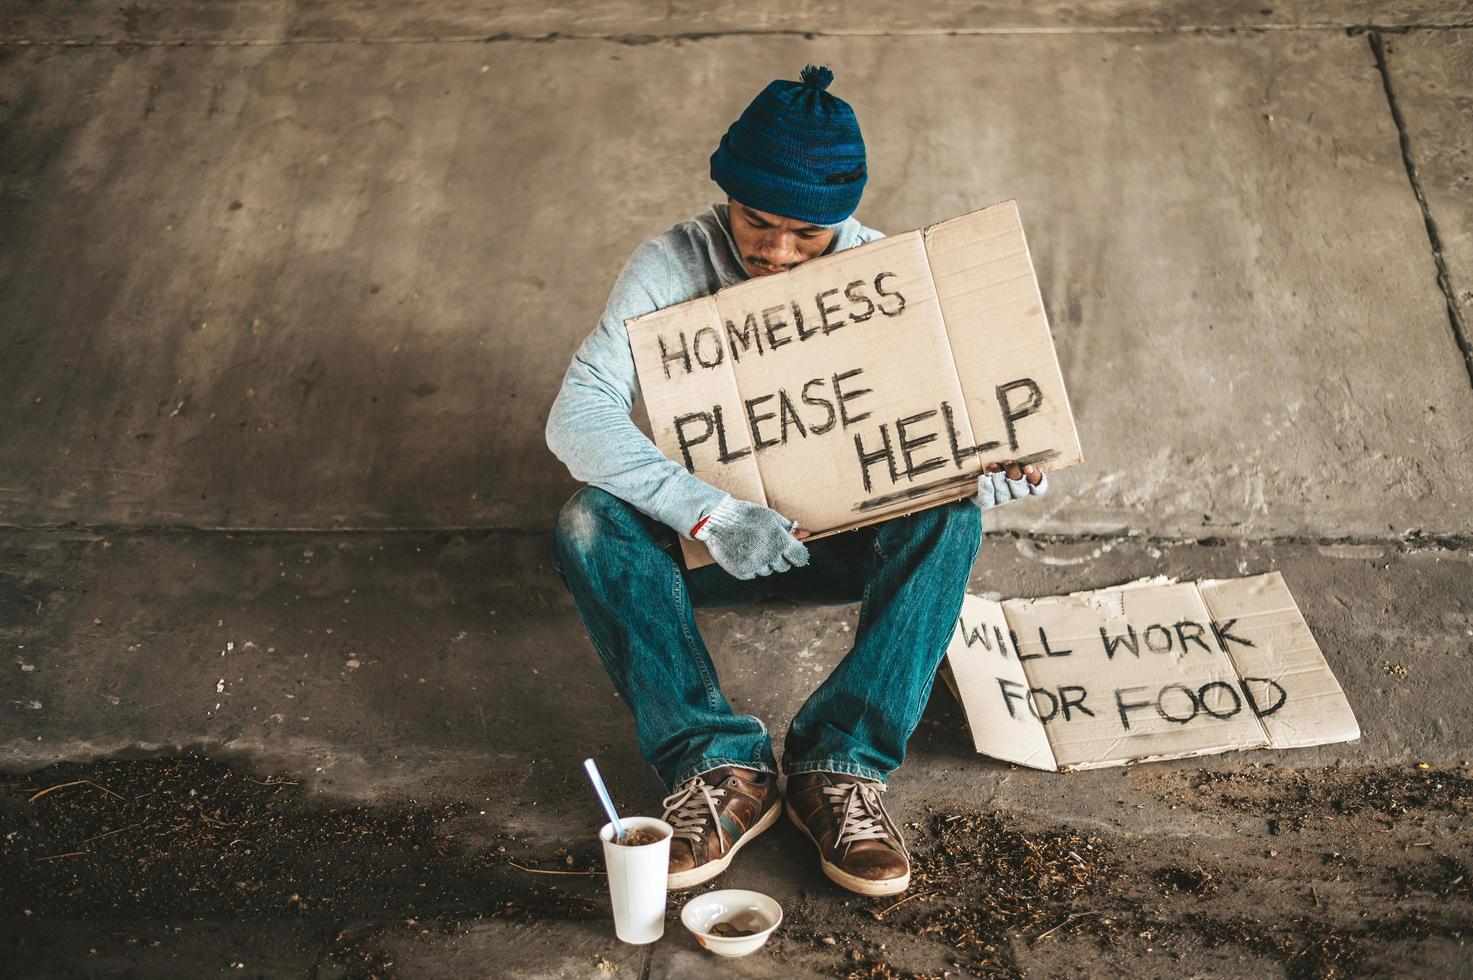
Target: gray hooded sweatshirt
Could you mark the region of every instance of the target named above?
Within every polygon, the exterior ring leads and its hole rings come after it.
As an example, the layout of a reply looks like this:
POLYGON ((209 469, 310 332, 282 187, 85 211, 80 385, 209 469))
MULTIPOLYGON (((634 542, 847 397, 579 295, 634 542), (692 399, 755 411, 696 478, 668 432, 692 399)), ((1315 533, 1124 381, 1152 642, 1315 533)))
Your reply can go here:
MULTIPOLYGON (((625 263, 597 326, 575 353, 549 415, 545 431, 547 444, 575 479, 603 489, 688 538, 691 529, 727 495, 686 470, 684 466, 666 457, 636 425, 629 414, 640 390, 624 320, 706 295, 749 278, 731 234, 728 204, 720 203, 640 244, 625 263)), ((884 235, 851 217, 840 224, 826 254, 874 241, 884 235)))

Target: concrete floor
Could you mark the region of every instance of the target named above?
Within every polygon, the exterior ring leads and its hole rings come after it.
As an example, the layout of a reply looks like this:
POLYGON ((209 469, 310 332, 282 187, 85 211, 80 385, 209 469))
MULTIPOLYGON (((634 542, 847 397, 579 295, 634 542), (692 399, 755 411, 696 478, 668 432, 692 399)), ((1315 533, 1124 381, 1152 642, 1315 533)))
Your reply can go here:
MULTIPOLYGON (((1402 771, 1420 762, 1455 773, 1473 759, 1473 348, 1473 6, 1455 2, 779 4, 765 1, 714 14, 695 3, 369 5, 352 0, 110 4, 81 0, 0 9, 0 769, 21 774, 52 763, 195 747, 252 771, 291 774, 313 798, 379 804, 412 797, 474 803, 484 826, 550 850, 596 825, 576 761, 596 751, 624 807, 653 810, 659 791, 548 559, 547 527, 574 485, 541 443, 542 426, 559 377, 634 244, 719 199, 705 166, 713 141, 762 85, 811 61, 830 64, 866 130, 873 175, 859 217, 898 232, 1010 197, 1019 199, 1088 462, 1059 475, 1048 499, 1001 513, 974 569, 973 588, 1017 596, 1055 593, 1159 573, 1187 577, 1282 570, 1362 723, 1360 743, 1062 776, 1017 770, 973 756, 949 697, 935 696, 891 800, 902 820, 945 807, 991 808, 1037 826, 1093 828, 1128 848, 1191 856, 1245 882, 1261 878, 1262 823, 1181 804, 1192 773, 1402 771)), ((153 954, 114 937, 162 926, 145 915, 110 923, 64 913, 18 919, 9 901, 0 946, 37 975, 353 975, 327 946, 341 922, 210 916, 153 954)), ((675 932, 649 951, 620 947, 596 918, 508 922, 442 908, 451 930, 426 937, 387 908, 374 934, 405 976, 695 976, 714 967, 675 932)), ((780 729, 851 636, 855 610, 765 608, 701 616, 730 695, 780 729)), ((1103 942, 1069 930, 1036 947, 1020 940, 1009 962, 1029 974, 1310 975, 1264 950, 1181 941, 1103 942)), ((754 849, 723 881, 768 889, 820 930, 856 917, 785 835, 754 849)), ((1452 927, 1376 937, 1362 971, 1469 975, 1473 961, 1452 927)), ((1436 855, 1470 862, 1465 807, 1387 831, 1402 844, 1385 875, 1436 855)), ((795 942, 725 970, 735 976, 835 974, 853 963, 795 942)), ((917 974, 946 967, 936 950, 867 922, 853 927, 869 956, 917 974)), ((1310 854, 1334 836, 1301 840, 1300 880, 1254 895, 1274 915, 1335 887, 1310 854)), ((1364 870, 1354 900, 1372 916, 1407 902, 1407 892, 1364 870)), ((1473 899, 1452 892, 1442 910, 1473 930, 1473 899)))

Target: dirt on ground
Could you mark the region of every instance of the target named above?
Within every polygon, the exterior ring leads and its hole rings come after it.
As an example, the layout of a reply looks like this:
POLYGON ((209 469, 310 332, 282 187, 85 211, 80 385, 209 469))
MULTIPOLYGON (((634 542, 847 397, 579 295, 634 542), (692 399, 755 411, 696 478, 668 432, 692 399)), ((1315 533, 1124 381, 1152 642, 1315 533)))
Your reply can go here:
MULTIPOLYGON (((1281 769, 1266 765, 1234 770, 1143 768, 1129 774, 1133 790, 1171 809, 1186 809, 1210 834, 1149 837, 1040 823, 1022 814, 980 811, 932 800, 906 830, 915 866, 910 890, 890 899, 816 893, 793 902, 769 953, 842 977, 1022 976, 1055 944, 1086 944, 1104 955, 1149 953, 1179 962, 1220 950, 1269 959, 1294 978, 1420 973, 1439 964, 1469 962, 1473 915, 1470 843, 1464 825, 1473 803, 1473 771, 1459 767, 1281 769)), ((564 850, 498 830, 475 808, 465 803, 406 799, 390 804, 342 804, 308 793, 291 777, 257 774, 220 759, 184 754, 64 765, 0 778, 0 913, 12 943, 48 915, 138 921, 298 917, 329 937, 322 958, 342 975, 395 976, 394 958, 377 937, 404 924, 451 934, 487 917, 534 921, 601 918, 607 914, 598 852, 591 844, 564 850)), ((674 918, 688 895, 671 896, 674 918)))
POLYGON ((1236 828, 1242 839, 1225 852, 1218 842, 1158 841, 1039 825, 1008 814, 935 811, 912 837, 914 871, 911 889, 898 900, 868 903, 863 912, 885 928, 878 933, 860 919, 845 930, 799 909, 786 938, 848 949, 849 964, 839 974, 852 978, 930 978, 963 975, 1023 976, 1031 953, 1066 936, 1086 937, 1102 951, 1129 949, 1182 960, 1205 950, 1237 950, 1275 961, 1290 978, 1335 978, 1365 975, 1426 975, 1416 964, 1473 963, 1473 880, 1468 873, 1470 841, 1463 825, 1473 804, 1473 770, 1437 767, 1282 770, 1268 765, 1235 771, 1137 770, 1135 783, 1174 807, 1185 807, 1236 828), (908 970, 887 950, 897 935, 925 937, 945 951, 942 969, 908 970))
POLYGON ((331 935, 326 958, 355 977, 391 974, 393 962, 373 941, 382 926, 420 923, 441 929, 480 918, 577 919, 605 916, 604 897, 595 887, 575 891, 542 886, 541 881, 571 876, 603 882, 591 851, 576 860, 564 851, 532 855, 515 834, 496 832, 469 804, 405 799, 392 804, 338 804, 310 796, 288 775, 259 775, 218 759, 189 754, 161 758, 62 764, 22 775, 0 776, 0 919, 22 935, 28 922, 54 916, 140 922, 299 917, 331 935))

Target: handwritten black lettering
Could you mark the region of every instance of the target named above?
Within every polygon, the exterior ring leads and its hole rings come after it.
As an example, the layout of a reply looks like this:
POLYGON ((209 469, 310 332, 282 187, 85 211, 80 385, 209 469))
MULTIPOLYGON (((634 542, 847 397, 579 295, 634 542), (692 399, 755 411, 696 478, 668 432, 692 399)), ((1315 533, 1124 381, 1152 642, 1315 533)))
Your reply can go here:
POLYGON ((1127 624, 1127 633, 1112 638, 1103 627, 1098 628, 1107 655, 1107 659, 1112 660, 1117 650, 1123 647, 1139 658, 1139 639, 1132 624, 1127 624))
POLYGON ((1023 685, 1004 678, 997 678, 1005 704, 1011 717, 1016 718, 1017 714, 1013 704, 1014 700, 1022 701, 1027 700, 1027 692, 1023 685))
POLYGON ((732 355, 734 361, 739 362, 738 344, 740 343, 742 352, 755 347, 757 355, 763 354, 761 335, 755 314, 748 313, 739 331, 732 320, 725 320, 725 327, 732 355))
POLYGON ((713 416, 706 412, 695 412, 677 417, 674 421, 678 443, 683 459, 684 464, 688 471, 695 471, 690 448, 703 442, 711 436, 714 426, 713 416), (698 437, 687 434, 686 427, 695 422, 704 423, 704 429, 698 437))
POLYGON ((1202 686, 1197 693, 1197 698, 1202 710, 1214 717, 1220 719, 1231 718, 1240 712, 1243 706, 1243 702, 1236 688, 1224 681, 1212 681, 1202 686), (1232 701, 1231 708, 1221 709, 1209 704, 1208 692, 1220 688, 1232 701))
POLYGON ((815 435, 821 435, 833 429, 837 423, 837 415, 833 402, 825 398, 810 394, 810 389, 816 386, 822 388, 825 384, 824 379, 816 378, 804 383, 801 394, 801 399, 804 404, 817 407, 821 406, 827 411, 827 419, 819 425, 809 425, 809 431, 815 435))
MULTIPOLYGON (((836 304, 832 306, 827 305, 826 299, 839 293, 840 289, 836 287, 819 293, 815 297, 815 303, 817 307, 823 334, 829 334, 834 330, 844 326, 845 322, 842 318, 835 320, 830 319, 831 315, 840 311, 841 306, 836 304)), ((820 328, 815 327, 815 333, 820 328)))
POLYGON ((1158 624, 1153 624, 1146 629, 1143 636, 1146 647, 1153 653, 1162 654, 1170 652, 1173 646, 1172 634, 1167 628, 1158 624), (1153 644, 1152 636, 1158 633, 1161 639, 1153 644))
POLYGON ((867 321, 873 316, 876 308, 875 303, 862 291, 866 280, 856 280, 846 285, 844 292, 846 297, 854 304, 863 304, 865 308, 864 313, 850 312, 849 316, 850 322, 859 323, 867 321))
POLYGON ((779 440, 774 438, 764 440, 761 436, 759 430, 759 423, 776 417, 776 412, 771 412, 759 415, 755 412, 756 406, 766 401, 772 400, 774 396, 770 394, 754 398, 746 399, 745 404, 747 419, 754 446, 757 451, 779 444, 779 440))
POLYGON ((733 452, 728 449, 722 406, 718 405, 713 407, 713 413, 718 443, 718 461, 724 465, 752 454, 753 449, 749 446, 733 452))
POLYGON ((1039 626, 1039 633, 1040 641, 1046 656, 1051 657, 1066 657, 1072 655, 1072 649, 1053 650, 1049 644, 1045 629, 1039 626))
POLYGON ((818 332, 817 328, 805 331, 804 324, 804 317, 798 301, 793 300, 790 305, 794 317, 794 321, 798 335, 800 340, 806 340, 818 332))
POLYGON ((691 347, 696 360, 702 367, 711 368, 718 366, 724 361, 725 350, 720 336, 715 327, 707 326, 697 331, 692 340, 691 347), (711 342, 707 345, 710 349, 709 359, 702 354, 702 343, 703 337, 711 342))
POLYGON ((913 438, 907 437, 906 428, 917 424, 936 415, 935 409, 896 420, 896 435, 900 448, 906 477, 910 480, 944 466, 946 461, 939 456, 917 463, 913 460, 912 455, 915 450, 936 440, 939 436, 935 431, 913 438))
POLYGON ((1029 690, 1029 706, 1034 716, 1044 723, 1051 721, 1059 712, 1059 705, 1058 700, 1052 692, 1045 688, 1035 687, 1029 690), (1046 714, 1040 712, 1036 703, 1036 695, 1042 695, 1047 698, 1050 706, 1046 714))
POLYGON ((1235 642, 1248 647, 1254 647, 1255 643, 1230 633, 1231 627, 1237 623, 1239 619, 1235 618, 1222 623, 1212 620, 1211 625, 1212 631, 1220 649, 1224 652, 1229 652, 1228 641, 1235 642))
POLYGON ((685 335, 683 331, 679 334, 680 346, 678 350, 672 351, 668 349, 664 336, 658 336, 662 366, 667 379, 671 379, 670 364, 674 361, 682 362, 685 373, 689 374, 692 370, 690 356, 685 335))
POLYGON ((888 317, 897 317, 904 311, 906 304, 905 298, 898 290, 888 291, 881 285, 882 281, 887 278, 898 278, 898 274, 891 272, 881 272, 874 279, 875 290, 880 297, 894 297, 896 301, 895 309, 887 309, 884 305, 879 306, 880 312, 888 317))
POLYGON ((1150 700, 1140 701, 1126 701, 1124 697, 1127 693, 1143 691, 1147 688, 1143 686, 1134 686, 1125 688, 1117 688, 1114 693, 1118 711, 1122 726, 1126 731, 1131 728, 1129 712, 1149 707, 1153 704, 1150 700))
POLYGON ((958 617, 958 626, 965 644, 969 648, 980 643, 985 650, 992 653, 993 647, 992 642, 989 637, 985 626, 979 628, 975 627, 969 628, 962 617, 958 617))
POLYGON ((790 327, 790 323, 781 315, 787 308, 783 306, 766 307, 762 312, 762 317, 768 343, 769 350, 773 350, 792 342, 793 337, 778 337, 778 331, 790 327), (773 314, 779 314, 774 320, 773 314))
POLYGON ((1195 693, 1187 686, 1179 683, 1175 683, 1164 686, 1159 693, 1156 702, 1156 708, 1158 715, 1166 721, 1178 724, 1186 724, 1195 718, 1200 708, 1200 704, 1195 693), (1185 717, 1178 717, 1167 711, 1165 704, 1167 692, 1178 690, 1185 694, 1188 700, 1190 711, 1185 717))
POLYGON ((1173 725, 1186 725, 1203 715, 1220 720, 1231 719, 1240 713, 1245 703, 1262 717, 1280 709, 1286 699, 1283 688, 1275 682, 1264 678, 1243 678, 1237 687, 1227 681, 1208 681, 1195 690, 1183 683, 1170 683, 1161 687, 1153 700, 1127 700, 1127 696, 1148 690, 1142 686, 1116 689, 1115 698, 1122 727, 1128 731, 1131 727, 1130 712, 1153 707, 1160 718, 1173 725), (1271 686, 1279 699, 1267 708, 1260 708, 1249 686, 1249 681, 1271 686))
POLYGON ((1240 685, 1246 701, 1257 717, 1262 718, 1270 715, 1281 709, 1287 700, 1287 692, 1278 682, 1267 678, 1251 677, 1245 677, 1240 680, 1240 685), (1260 684, 1272 689, 1272 692, 1277 694, 1278 700, 1268 707, 1262 706, 1250 687, 1250 682, 1260 684))
POLYGON ((1093 718, 1096 714, 1083 703, 1088 693, 1084 687, 1077 685, 1062 685, 1059 689, 1059 695, 1064 721, 1071 720, 1070 708, 1074 708, 1093 718), (1077 698, 1071 699, 1070 695, 1071 691, 1077 693, 1077 698))
POLYGON ((996 387, 996 394, 1003 416, 1009 445, 1012 450, 1016 450, 1019 445, 1016 432, 1016 422, 1036 412, 1042 403, 1042 393, 1038 385, 1031 378, 1023 378, 996 387), (1019 389, 1027 389, 1029 393, 1028 398, 1020 407, 1013 407, 1010 401, 1010 392, 1019 389))
POLYGON ((806 437, 804 426, 786 390, 780 388, 779 393, 780 442, 784 444, 788 443, 788 431, 790 426, 795 427, 800 436, 806 437))
POLYGON ((949 402, 943 400, 940 405, 952 458, 955 466, 960 469, 971 456, 991 451, 999 446, 1001 442, 993 441, 981 444, 960 446, 961 438, 957 430, 955 414, 949 402))
POLYGON ((1180 644, 1180 650, 1183 655, 1187 653, 1189 642, 1197 644, 1204 651, 1210 653, 1210 647, 1202 638, 1205 633, 1204 627, 1198 622, 1187 620, 1182 620, 1173 625, 1180 644))
POLYGON ((899 475, 887 424, 882 423, 878 429, 882 442, 881 449, 866 452, 860 433, 854 433, 854 443, 861 467, 864 489, 867 493, 872 491, 872 483, 869 470, 871 465, 882 460, 886 463, 891 483, 898 483, 899 475))
POLYGON ((833 374, 832 380, 836 395, 842 427, 846 429, 851 425, 869 418, 871 412, 866 412, 852 416, 848 412, 847 403, 873 391, 869 388, 861 388, 846 392, 842 386, 842 382, 862 374, 863 368, 856 368, 845 372, 833 374))

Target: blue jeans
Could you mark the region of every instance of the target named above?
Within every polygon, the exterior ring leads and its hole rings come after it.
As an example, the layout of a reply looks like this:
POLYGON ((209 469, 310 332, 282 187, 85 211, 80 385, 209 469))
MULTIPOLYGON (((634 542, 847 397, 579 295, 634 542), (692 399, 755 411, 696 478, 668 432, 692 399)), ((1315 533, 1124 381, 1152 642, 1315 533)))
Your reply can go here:
POLYGON ((761 719, 734 712, 720 689, 712 661, 697 629, 694 608, 742 606, 773 597, 804 604, 862 603, 853 648, 800 708, 785 738, 783 768, 788 774, 826 770, 884 781, 904 760, 905 744, 919 722, 952 631, 981 541, 981 511, 972 501, 958 501, 809 543, 809 565, 753 580, 737 580, 717 565, 684 570, 675 532, 601 489, 585 486, 565 504, 556 523, 554 564, 571 594, 593 644, 617 690, 633 712, 641 753, 669 789, 698 773, 727 764, 777 773, 771 738, 761 719))

